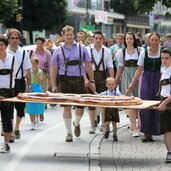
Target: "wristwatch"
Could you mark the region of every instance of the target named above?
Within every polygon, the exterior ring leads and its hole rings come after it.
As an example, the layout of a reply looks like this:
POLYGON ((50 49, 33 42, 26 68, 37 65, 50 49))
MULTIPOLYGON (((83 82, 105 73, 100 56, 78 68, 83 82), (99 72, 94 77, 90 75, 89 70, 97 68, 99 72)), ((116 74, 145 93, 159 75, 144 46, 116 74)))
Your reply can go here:
POLYGON ((90 83, 95 83, 95 80, 90 80, 90 83))

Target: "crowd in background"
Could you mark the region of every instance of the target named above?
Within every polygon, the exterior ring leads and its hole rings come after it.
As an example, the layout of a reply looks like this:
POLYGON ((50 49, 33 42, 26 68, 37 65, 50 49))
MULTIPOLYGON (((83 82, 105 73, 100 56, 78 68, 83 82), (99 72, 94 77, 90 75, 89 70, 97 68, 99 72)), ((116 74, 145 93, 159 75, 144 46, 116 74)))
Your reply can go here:
MULTIPOLYGON (((164 78, 165 82, 161 84, 161 75, 171 64, 166 65, 164 61, 165 55, 170 55, 171 41, 171 33, 166 34, 164 39, 157 33, 148 33, 142 36, 140 32, 135 33, 129 32, 125 34, 119 33, 114 37, 106 39, 105 34, 98 30, 94 32, 84 30, 76 34, 76 38, 74 38, 74 28, 70 26, 65 26, 62 30, 61 35, 54 40, 47 39, 43 37, 36 37, 35 42, 35 48, 28 51, 23 50, 19 45, 20 43, 21 33, 16 29, 8 29, 5 36, 0 36, 0 78, 9 80, 5 84, 0 86, 0 95, 6 97, 11 97, 6 92, 10 90, 14 96, 21 92, 42 92, 46 93, 46 91, 67 93, 86 94, 84 93, 112 96, 118 96, 123 95, 139 97, 144 100, 160 100, 160 94, 165 99, 170 96, 171 89, 169 80, 171 73, 167 73, 167 76, 164 78), (162 90, 163 86, 168 86, 166 90, 162 90), (13 64, 16 69, 10 68, 13 64), (4 68, 7 64, 8 68, 4 68)), ((44 121, 44 112, 47 105, 37 104, 27 104, 22 106, 17 104, 1 102, 0 106, 2 122, 2 134, 4 137, 4 143, 0 153, 5 153, 10 151, 9 142, 13 142, 17 139, 20 139, 20 124, 26 112, 30 115, 31 125, 32 130, 39 126, 39 121, 44 121), (13 112, 15 106, 17 113, 15 123, 13 126, 13 112), (4 112, 9 112, 8 116, 4 117, 4 112), (10 112, 6 105, 10 105, 10 112)), ((155 142, 154 135, 164 134, 165 142, 168 151, 167 155, 166 162, 171 162, 171 130, 169 126, 164 126, 165 118, 161 121, 160 114, 158 110, 146 110, 128 109, 124 110, 130 121, 130 133, 134 138, 139 137, 139 130, 144 134, 141 140, 143 142, 155 142), (137 126, 137 118, 139 123, 137 126)), ((90 129, 88 134, 95 134, 97 125, 101 123, 100 131, 104 132, 104 138, 108 139, 109 133, 113 131, 113 141, 118 141, 117 132, 117 123, 119 120, 118 109, 112 110, 107 108, 105 109, 89 107, 90 129), (112 131, 109 125, 112 121, 112 131)), ((74 141, 71 127, 74 126, 74 133, 77 138, 81 135, 80 121, 84 112, 84 107, 75 106, 75 119, 72 123, 72 106, 64 106, 63 116, 67 134, 65 141, 70 142, 74 141)), ((160 105, 159 110, 162 110, 162 107, 160 105)))

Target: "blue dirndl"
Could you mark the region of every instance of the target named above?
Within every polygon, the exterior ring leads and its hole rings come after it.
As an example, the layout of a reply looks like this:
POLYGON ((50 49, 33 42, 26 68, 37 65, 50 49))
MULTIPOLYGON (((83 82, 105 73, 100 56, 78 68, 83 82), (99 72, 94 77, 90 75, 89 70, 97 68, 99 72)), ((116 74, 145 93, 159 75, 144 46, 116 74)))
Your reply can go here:
MULTIPOLYGON (((45 109, 45 105, 41 103, 26 103, 26 113, 31 114, 43 114, 45 109)), ((32 92, 43 92, 41 85, 39 84, 34 83, 33 85, 32 83, 32 92)))

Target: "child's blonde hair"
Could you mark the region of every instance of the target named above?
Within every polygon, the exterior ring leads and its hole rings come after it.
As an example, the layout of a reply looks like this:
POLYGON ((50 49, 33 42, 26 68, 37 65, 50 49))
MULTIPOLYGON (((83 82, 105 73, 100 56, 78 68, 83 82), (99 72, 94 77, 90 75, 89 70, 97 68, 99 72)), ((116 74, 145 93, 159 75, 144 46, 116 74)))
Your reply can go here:
POLYGON ((114 83, 115 79, 112 77, 108 77, 106 80, 106 85, 108 81, 113 81, 114 83))
POLYGON ((39 64, 39 59, 37 57, 33 56, 32 58, 31 56, 31 63, 36 62, 34 63, 39 64))

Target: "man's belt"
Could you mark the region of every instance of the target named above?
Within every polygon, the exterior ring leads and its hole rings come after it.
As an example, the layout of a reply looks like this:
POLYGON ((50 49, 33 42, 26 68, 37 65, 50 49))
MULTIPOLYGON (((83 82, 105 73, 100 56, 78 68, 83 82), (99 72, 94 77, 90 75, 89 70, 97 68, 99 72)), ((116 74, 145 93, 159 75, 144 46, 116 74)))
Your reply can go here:
POLYGON ((166 79, 160 80, 160 85, 166 85, 171 84, 171 77, 168 79, 166 79))
POLYGON ((80 65, 80 61, 78 60, 70 60, 72 61, 67 61, 67 65, 70 66, 80 65))
POLYGON ((12 70, 10 69, 1 69, 0 71, 0 75, 6 75, 11 74, 12 70))
POLYGON ((124 61, 125 68, 126 67, 137 67, 138 65, 137 64, 138 60, 127 60, 129 61, 124 61))

